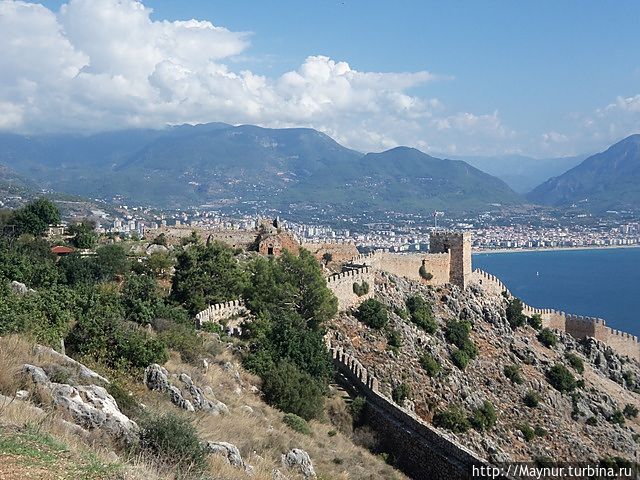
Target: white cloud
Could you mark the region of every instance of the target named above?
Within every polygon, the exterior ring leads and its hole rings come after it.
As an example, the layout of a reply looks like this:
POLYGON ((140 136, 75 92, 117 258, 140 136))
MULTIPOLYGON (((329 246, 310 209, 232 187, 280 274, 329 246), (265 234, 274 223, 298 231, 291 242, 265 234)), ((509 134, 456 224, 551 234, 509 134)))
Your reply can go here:
POLYGON ((169 124, 210 122, 251 123, 272 127, 307 126, 317 128, 352 147, 364 150, 377 150, 403 144, 436 150, 453 149, 458 142, 477 150, 489 145, 495 148, 495 140, 513 138, 515 133, 503 125, 497 113, 485 114, 449 111, 439 99, 414 96, 410 90, 438 78, 428 71, 394 73, 362 72, 354 69, 347 63, 319 55, 310 56, 296 69, 271 79, 248 71, 233 71, 234 59, 247 53, 250 35, 245 32, 233 32, 206 21, 155 21, 150 18, 151 10, 136 0, 71 0, 55 13, 38 4, 12 0, 0 0, 0 129, 22 132, 62 131, 93 131, 131 127, 159 127, 169 124))

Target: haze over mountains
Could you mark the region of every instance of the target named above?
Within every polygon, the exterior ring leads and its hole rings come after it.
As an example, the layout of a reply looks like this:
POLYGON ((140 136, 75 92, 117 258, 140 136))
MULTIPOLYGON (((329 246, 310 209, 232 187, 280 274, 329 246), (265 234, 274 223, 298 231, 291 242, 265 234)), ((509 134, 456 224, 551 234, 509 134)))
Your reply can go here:
POLYGON ((615 144, 603 152, 591 156, 575 167, 561 175, 548 180, 533 190, 528 196, 530 200, 537 203, 558 206, 567 206, 580 203, 588 208, 596 210, 615 209, 625 209, 636 210, 640 204, 640 133, 628 137, 615 144))
POLYGON ((0 186, 25 189, 42 188, 95 198, 118 198, 124 201, 161 207, 218 206, 262 206, 283 209, 294 207, 349 211, 391 211, 425 213, 435 209, 451 211, 480 211, 499 205, 510 206, 532 203, 566 207, 577 202, 592 210, 634 207, 640 199, 640 135, 631 136, 602 153, 589 157, 581 163, 582 156, 540 160, 519 156, 485 157, 462 157, 467 161, 436 158, 412 148, 398 147, 384 152, 364 154, 344 147, 323 133, 307 128, 269 129, 250 125, 232 126, 221 122, 193 126, 185 125, 159 130, 135 129, 89 135, 50 135, 30 136, 0 133, 0 186), (538 183, 542 183, 526 196, 521 196, 538 183))

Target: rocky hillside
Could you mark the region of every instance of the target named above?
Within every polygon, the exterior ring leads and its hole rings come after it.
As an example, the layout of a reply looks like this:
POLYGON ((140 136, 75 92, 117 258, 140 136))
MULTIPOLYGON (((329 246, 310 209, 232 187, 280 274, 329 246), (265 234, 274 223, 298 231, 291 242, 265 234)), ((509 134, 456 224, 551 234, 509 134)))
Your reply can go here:
POLYGON ((198 479, 234 480, 238 479, 271 480, 323 478, 339 479, 406 478, 381 460, 355 444, 328 421, 307 423, 297 417, 287 417, 262 401, 259 380, 242 369, 234 352, 235 344, 210 340, 210 354, 196 365, 183 363, 176 354, 163 366, 151 365, 140 375, 124 376, 115 372, 97 373, 84 365, 47 347, 34 345, 17 336, 0 338, 0 479, 110 479, 155 480, 179 478, 197 478, 181 458, 190 454, 188 447, 198 450, 193 462, 205 461, 198 479), (182 451, 161 452, 163 431, 176 439, 163 439, 182 451), (190 444, 191 435, 181 425, 193 425, 201 444, 190 444))
POLYGON ((604 344, 592 339, 578 341, 568 336, 538 330, 527 324, 513 328, 507 319, 507 300, 501 295, 490 294, 476 284, 462 292, 458 287, 432 288, 382 273, 376 280, 376 297, 387 306, 389 321, 383 329, 370 328, 350 314, 343 314, 333 322, 332 329, 339 344, 356 357, 382 382, 381 390, 417 413, 420 417, 450 432, 461 443, 491 461, 524 461, 550 459, 565 461, 595 461, 617 457, 636 462, 640 459, 640 427, 637 416, 640 405, 640 365, 617 356, 604 344), (429 333, 412 322, 406 301, 417 294, 431 305, 435 322, 429 333), (460 333, 464 321, 471 327, 467 344, 460 333), (468 351, 470 359, 465 367, 460 350, 468 351))

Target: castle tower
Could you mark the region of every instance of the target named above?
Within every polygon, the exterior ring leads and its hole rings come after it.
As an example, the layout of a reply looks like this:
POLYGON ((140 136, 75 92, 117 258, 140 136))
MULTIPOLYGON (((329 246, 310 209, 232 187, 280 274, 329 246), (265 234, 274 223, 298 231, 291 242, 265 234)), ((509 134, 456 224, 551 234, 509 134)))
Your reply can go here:
POLYGON ((465 288, 470 282, 472 271, 471 242, 471 233, 467 232, 463 233, 443 232, 432 232, 430 236, 430 253, 450 253, 450 283, 465 288))

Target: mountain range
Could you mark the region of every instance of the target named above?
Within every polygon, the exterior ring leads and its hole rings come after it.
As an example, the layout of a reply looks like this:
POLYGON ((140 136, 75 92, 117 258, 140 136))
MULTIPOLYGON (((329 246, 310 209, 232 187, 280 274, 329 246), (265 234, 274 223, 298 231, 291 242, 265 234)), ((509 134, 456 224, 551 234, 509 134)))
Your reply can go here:
POLYGON ((527 195, 529 200, 536 203, 557 206, 568 206, 579 203, 587 209, 597 211, 608 210, 637 210, 640 203, 640 134, 634 134, 609 147, 606 151, 591 156, 578 165, 561 175, 551 178, 537 187, 527 195))
POLYGON ((88 135, 35 135, 0 134, 0 187, 7 191, 43 189, 96 198, 167 208, 182 208, 206 205, 214 207, 275 208, 284 211, 311 209, 347 213, 356 211, 422 213, 438 210, 455 211, 480 211, 502 206, 515 206, 531 203, 562 207, 578 203, 590 210, 637 208, 640 198, 640 135, 632 135, 603 152, 589 157, 538 159, 523 156, 438 158, 409 147, 398 147, 379 153, 363 153, 344 147, 323 133, 307 128, 270 129, 249 125, 234 126, 223 123, 184 125, 158 130, 134 129, 88 135))
POLYGON ((26 136, 7 134, 0 135, 0 161, 44 188, 97 198, 114 198, 161 207, 182 207, 206 204, 217 206, 258 205, 279 208, 312 208, 350 210, 426 212, 434 209, 463 210, 482 210, 496 204, 515 205, 523 202, 523 198, 508 187, 504 182, 461 161, 435 158, 414 149, 401 147, 380 153, 364 154, 344 147, 323 133, 308 128, 270 129, 248 125, 236 126, 214 123, 195 126, 184 125, 163 130, 130 130, 85 136, 67 135, 26 136))

